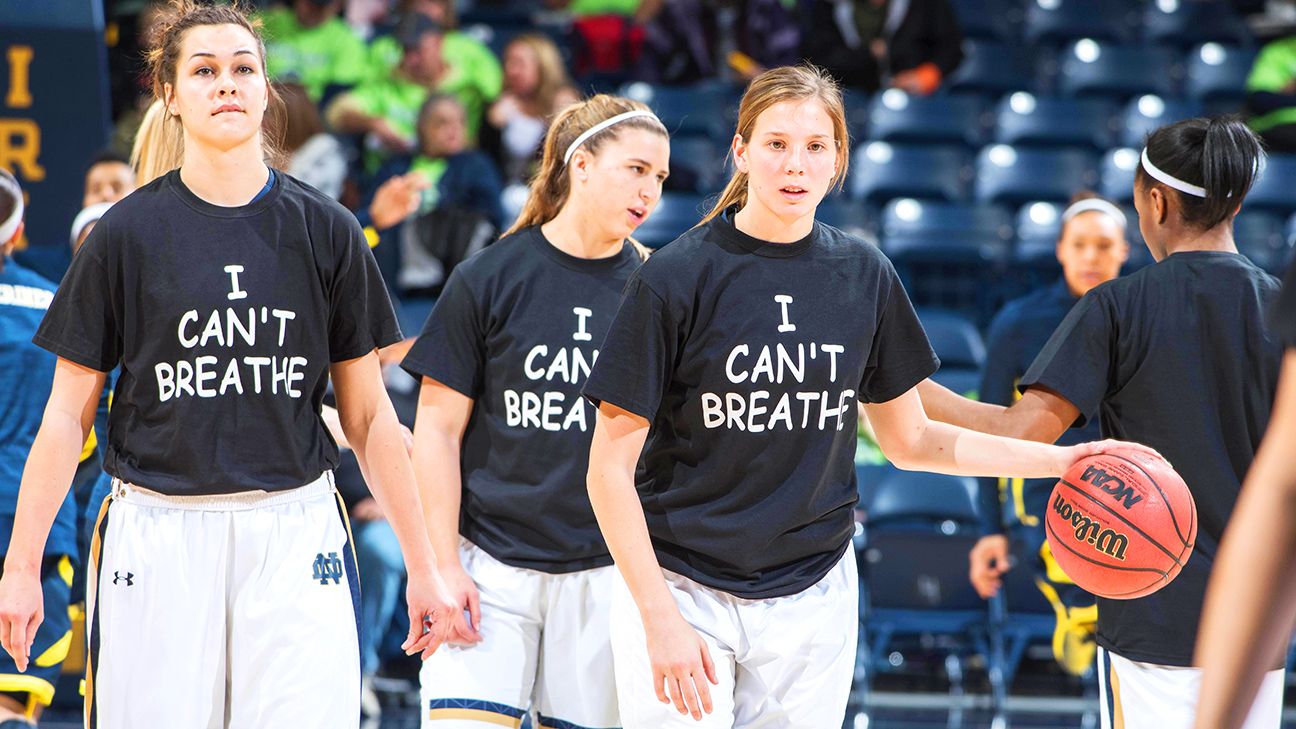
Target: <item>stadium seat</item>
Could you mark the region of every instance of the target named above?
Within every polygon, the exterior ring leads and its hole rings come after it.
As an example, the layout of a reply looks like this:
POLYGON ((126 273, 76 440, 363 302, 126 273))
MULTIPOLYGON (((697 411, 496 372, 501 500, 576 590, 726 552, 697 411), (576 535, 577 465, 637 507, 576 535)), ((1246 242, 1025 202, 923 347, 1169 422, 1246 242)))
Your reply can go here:
POLYGON ((1006 240, 1011 236, 1011 222, 1003 212, 994 207, 948 202, 926 202, 910 198, 901 198, 890 201, 884 208, 881 219, 883 236, 955 236, 968 233, 983 234, 997 239, 1006 240))
POLYGON ((1133 189, 1136 172, 1140 163, 1140 149, 1132 148, 1117 148, 1108 151, 1101 159, 1099 169, 1099 185, 1098 190, 1101 195, 1120 204, 1133 204, 1133 189))
POLYGON ((1029 201, 1042 200, 1065 202, 1079 189, 1091 189, 1097 179, 1091 154, 1078 150, 1050 150, 1023 148, 998 144, 986 147, 979 154, 976 165, 976 198, 984 202, 1015 207, 1029 201))
POLYGON ((1124 100, 1137 95, 1152 93, 1167 95, 1173 92, 1172 80, 1177 74, 1173 67, 1173 59, 1167 51, 1155 48, 1135 45, 1117 45, 1086 38, 1077 41, 1064 50, 1060 66, 1059 91, 1066 95, 1097 95, 1124 100))
POLYGON ((1257 266, 1276 275, 1284 271, 1290 259, 1291 249, 1284 233, 1284 222, 1281 216, 1261 211, 1250 211, 1244 204, 1244 210, 1236 216, 1233 226, 1234 239, 1239 251, 1248 258, 1257 266))
POLYGON ((1007 144, 1039 146, 1086 146, 1097 150, 1110 147, 1114 136, 1112 119, 1114 108, 1112 103, 1104 99, 1043 97, 1027 92, 1016 92, 1001 100, 995 111, 996 122, 995 141, 1007 144))
POLYGON ((719 142, 728 141, 733 131, 732 124, 727 118, 727 110, 731 100, 722 87, 714 84, 701 84, 689 86, 673 86, 634 82, 621 87, 622 95, 646 104, 651 107, 672 135, 683 134, 699 134, 709 136, 719 142))
POLYGON ((1210 41, 1244 45, 1251 41, 1251 35, 1242 19, 1229 2, 1220 2, 1216 0, 1158 0, 1146 4, 1143 14, 1142 26, 1145 40, 1160 45, 1184 48, 1210 41))
POLYGON ((913 96, 899 89, 889 89, 873 97, 869 107, 869 135, 871 139, 899 143, 946 143, 979 146, 985 141, 985 107, 980 97, 964 95, 913 96))
POLYGON ((862 202, 850 199, 842 194, 835 194, 825 197, 818 207, 816 213, 816 220, 876 244, 876 231, 875 212, 862 202))
POLYGON ((1131 41, 1131 30, 1136 27, 1136 16, 1131 19, 1132 3, 1121 0, 1028 0, 1023 35, 1027 42, 1033 44, 1060 45, 1073 40, 1084 38, 1114 41, 1131 41))
POLYGON ((666 190, 706 194, 717 192, 727 182, 729 170, 727 163, 728 149, 708 135, 674 135, 670 141, 670 174, 665 183, 666 190))
POLYGON ((1005 93, 1035 88, 1036 72, 1033 52, 1029 48, 992 41, 968 39, 963 42, 964 59, 956 71, 951 75, 948 86, 951 91, 977 93, 996 97, 1005 93))
POLYGON ((852 198, 878 204, 895 197, 907 196, 920 198, 952 201, 965 199, 971 174, 968 155, 962 148, 927 145, 895 145, 881 141, 866 143, 860 146, 853 157, 848 185, 852 198))
POLYGON ((1012 43, 1018 40, 1024 18, 1024 9, 1020 0, 952 0, 951 4, 958 18, 959 24, 964 36, 968 38, 994 40, 1012 43))
POLYGON ((1151 94, 1132 99, 1126 106, 1121 115, 1119 144, 1141 150, 1148 135, 1157 128, 1171 123, 1201 115, 1202 108, 1199 102, 1178 98, 1168 98, 1151 94))
POLYGON ((846 115, 848 130, 852 144, 867 139, 869 133, 868 128, 870 109, 870 97, 867 93, 851 88, 843 88, 842 93, 846 115))
POLYGON ((638 228, 633 237, 644 245, 654 248, 660 247, 670 242, 695 225, 709 209, 705 204, 710 201, 698 194, 674 192, 665 192, 653 214, 638 228))
POLYGON ((1033 262, 1042 259, 1056 263, 1056 246, 1061 230, 1061 215, 1068 205, 1065 203, 1042 201, 1034 201, 1023 204, 1016 214, 1016 242, 1014 250, 1014 260, 1033 262))
POLYGON ((980 373, 985 361, 986 352, 984 343, 975 323, 964 315, 951 311, 932 309, 920 309, 918 314, 931 345, 941 362, 940 368, 932 379, 958 393, 968 396, 975 396, 980 386, 980 373))
POLYGON ((1265 166, 1244 202, 1244 211, 1262 210, 1286 215, 1296 211, 1296 163, 1296 155, 1284 155, 1274 154, 1269 156, 1265 166))
POLYGON ((1226 46, 1212 42, 1203 44, 1190 51, 1186 63, 1185 93, 1188 97, 1201 103, 1210 111, 1227 111, 1239 109, 1245 96, 1245 83, 1256 56, 1256 50, 1226 46))

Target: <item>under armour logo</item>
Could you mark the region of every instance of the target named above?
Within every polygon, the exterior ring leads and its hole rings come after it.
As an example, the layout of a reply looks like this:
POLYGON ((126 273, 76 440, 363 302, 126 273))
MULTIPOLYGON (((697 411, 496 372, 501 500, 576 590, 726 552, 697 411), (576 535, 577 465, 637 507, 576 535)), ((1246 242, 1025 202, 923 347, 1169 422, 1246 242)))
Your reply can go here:
POLYGON ((133 586, 133 573, 128 571, 123 575, 118 571, 114 571, 113 584, 115 585, 123 582, 128 586, 133 586))
POLYGON ((322 553, 317 554, 313 564, 313 579, 319 580, 320 584, 327 585, 330 578, 336 584, 340 583, 343 573, 343 565, 336 552, 331 552, 326 556, 322 553))

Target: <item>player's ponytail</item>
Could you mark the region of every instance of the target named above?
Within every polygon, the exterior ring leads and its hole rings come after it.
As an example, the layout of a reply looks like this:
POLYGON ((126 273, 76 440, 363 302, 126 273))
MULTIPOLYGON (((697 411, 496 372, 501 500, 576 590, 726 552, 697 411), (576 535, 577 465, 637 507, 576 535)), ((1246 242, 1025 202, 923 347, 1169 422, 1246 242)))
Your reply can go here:
POLYGON ((1184 223, 1204 231, 1231 219, 1250 190, 1264 163, 1265 154, 1259 139, 1236 115, 1212 118, 1193 118, 1162 127, 1149 134, 1137 176, 1139 185, 1160 184, 1167 193, 1177 196, 1184 223))
MULTIPOLYGON (((849 161, 849 137, 842 95, 837 83, 823 69, 807 64, 769 69, 750 81, 740 103, 735 134, 746 143, 750 142, 757 118, 767 109, 779 103, 815 98, 820 101, 832 120, 839 167, 829 187, 839 187, 845 178, 849 161)), ((736 170, 713 207, 698 224, 705 223, 732 206, 744 207, 747 203, 748 174, 736 170)))
POLYGON ((135 172, 138 186, 142 186, 180 166, 183 161, 183 132, 179 120, 166 112, 165 106, 161 100, 154 100, 145 113, 136 134, 130 157, 130 163, 135 172))
POLYGON ((580 141, 579 148, 591 154, 596 154, 599 147, 606 141, 616 139, 622 130, 632 128, 644 129, 668 137, 668 132, 645 104, 622 97, 600 94, 583 101, 573 104, 558 113, 551 123, 544 139, 542 161, 530 184, 529 196, 517 220, 503 235, 509 235, 529 226, 544 224, 555 218, 566 202, 570 193, 570 177, 568 170, 569 148, 586 132, 615 117, 633 112, 649 112, 643 115, 630 117, 606 127, 580 141))

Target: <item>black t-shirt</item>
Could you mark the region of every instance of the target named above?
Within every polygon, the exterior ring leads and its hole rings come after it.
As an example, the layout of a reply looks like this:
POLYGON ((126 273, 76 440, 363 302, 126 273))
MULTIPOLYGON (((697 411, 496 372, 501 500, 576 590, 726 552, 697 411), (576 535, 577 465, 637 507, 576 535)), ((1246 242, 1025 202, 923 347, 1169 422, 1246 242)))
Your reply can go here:
POLYGON ((617 255, 601 259, 583 259, 566 254, 548 242, 536 226, 500 240, 454 269, 417 342, 401 364, 414 375, 429 377, 476 401, 462 441, 460 533, 498 560, 519 567, 557 574, 612 564, 594 516, 585 485, 595 410, 580 394, 618 304, 623 287, 642 260, 632 245, 625 243, 617 255))
POLYGON ((855 495, 856 401, 886 402, 904 393, 938 369, 938 362, 891 263, 874 247, 819 222, 805 239, 789 244, 766 243, 739 232, 726 215, 690 231, 652 256, 630 281, 584 394, 595 402, 604 401, 649 419, 651 427, 635 478, 659 564, 703 584, 749 599, 791 595, 813 585, 833 567, 851 541, 855 495))
POLYGON ((280 171, 270 192, 244 207, 217 207, 193 195, 174 170, 117 203, 99 222, 69 269, 33 341, 63 358, 103 372, 122 365, 109 420, 105 471, 125 481, 171 495, 221 494, 252 490, 278 491, 301 486, 338 464, 338 449, 318 416, 331 363, 351 359, 400 340, 399 328, 372 255, 354 215, 333 201, 280 171))
POLYGON ((1272 324, 1282 343, 1289 348, 1296 349, 1296 263, 1292 263, 1285 277, 1281 295, 1272 315, 1272 324))
POLYGON ((1280 356, 1280 344, 1266 325, 1266 316, 1278 293, 1278 281, 1235 253, 1183 251, 1132 275, 1093 288, 1072 310, 1021 381, 1022 388, 1038 384, 1058 392, 1080 410, 1080 424, 1098 412, 1104 437, 1141 442, 1154 448, 1167 458, 1192 491, 1200 520, 1195 551, 1177 578, 1152 596, 1130 600, 1099 599, 1098 644, 1134 661, 1177 666, 1191 665, 1204 594, 1220 538, 1268 422, 1275 393, 1280 356))

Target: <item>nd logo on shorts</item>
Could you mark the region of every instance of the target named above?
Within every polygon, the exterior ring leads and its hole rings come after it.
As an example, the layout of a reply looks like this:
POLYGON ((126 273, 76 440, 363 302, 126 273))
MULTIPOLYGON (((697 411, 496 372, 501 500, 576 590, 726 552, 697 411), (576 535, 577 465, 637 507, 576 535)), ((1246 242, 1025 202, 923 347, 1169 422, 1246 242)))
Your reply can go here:
POLYGON ((343 565, 336 552, 329 552, 327 556, 323 553, 318 553, 313 563, 313 579, 317 580, 323 585, 328 585, 331 578, 334 584, 339 584, 343 575, 343 565))

